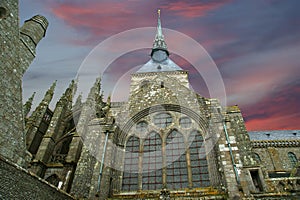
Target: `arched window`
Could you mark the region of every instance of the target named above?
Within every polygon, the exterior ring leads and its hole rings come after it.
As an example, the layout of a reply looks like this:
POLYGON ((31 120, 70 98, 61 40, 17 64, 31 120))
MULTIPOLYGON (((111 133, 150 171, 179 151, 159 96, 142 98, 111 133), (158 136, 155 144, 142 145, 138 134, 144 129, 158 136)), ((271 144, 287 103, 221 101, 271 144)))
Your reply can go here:
POLYGON ((138 165, 139 161, 139 138, 132 136, 128 139, 128 140, 126 144, 126 149, 124 163, 124 171, 123 178, 122 187, 124 191, 131 191, 138 190, 138 175, 139 169, 138 165))
POLYGON ((142 184, 143 190, 152 190, 161 189, 162 187, 162 150, 161 152, 162 142, 160 137, 158 133, 152 132, 151 132, 145 140, 144 142, 143 153, 143 162, 142 167, 143 171, 142 178, 142 184))
POLYGON ((261 159, 259 155, 256 153, 254 153, 254 159, 255 159, 257 163, 261 163, 261 159))
POLYGON ((166 142, 166 148, 167 180, 167 187, 171 189, 175 189, 186 188, 188 187, 188 175, 186 159, 186 151, 183 137, 180 133, 175 130, 173 130, 168 136, 166 142))
POLYGON ((192 131, 189 137, 190 151, 190 161, 191 165, 192 177, 193 187, 206 187, 210 185, 208 169, 208 164, 207 164, 205 148, 203 142, 204 142, 203 138, 199 132, 197 131, 192 131))
POLYGON ((290 161, 292 167, 295 167, 298 161, 296 155, 294 153, 290 152, 288 152, 288 157, 290 161))

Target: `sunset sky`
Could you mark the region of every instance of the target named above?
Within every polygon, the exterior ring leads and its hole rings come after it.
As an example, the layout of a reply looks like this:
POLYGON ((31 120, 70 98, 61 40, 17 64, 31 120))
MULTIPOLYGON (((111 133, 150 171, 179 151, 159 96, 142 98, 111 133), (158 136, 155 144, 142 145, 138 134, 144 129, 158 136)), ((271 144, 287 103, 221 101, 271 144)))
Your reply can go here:
MULTIPOLYGON (((224 82, 226 93, 227 105, 239 105, 246 122, 247 130, 300 129, 300 14, 299 10, 300 1, 262 0, 217 1, 199 0, 182 1, 172 0, 167 1, 159 0, 130 0, 126 1, 114 0, 90 0, 86 1, 72 0, 47 0, 41 1, 27 0, 20 2, 20 24, 38 13, 44 16, 49 20, 49 26, 45 37, 38 46, 36 58, 26 73, 23 80, 23 100, 26 101, 34 91, 37 92, 34 104, 38 104, 45 92, 49 88, 53 81, 57 79, 57 87, 54 99, 51 105, 52 108, 71 80, 75 78, 84 60, 94 48, 106 39, 121 32, 136 28, 155 27, 157 22, 157 9, 161 9, 162 27, 183 33, 192 38, 202 45, 216 64, 224 82)), ((129 73, 136 66, 145 63, 149 60, 149 55, 155 32, 148 33, 152 38, 145 36, 146 44, 150 44, 148 48, 133 51, 122 56, 112 63, 106 73, 106 79, 117 82, 123 74, 129 73)), ((195 73, 192 66, 184 58, 172 53, 172 46, 180 44, 181 40, 176 40, 165 34, 165 38, 171 53, 171 58, 184 69, 190 71, 190 77, 193 89, 205 97, 210 97, 204 82, 200 75, 195 73)), ((124 101, 128 98, 128 81, 118 90, 122 92, 104 91, 112 94, 115 101, 124 101)), ((108 86, 106 90, 112 90, 108 86)))

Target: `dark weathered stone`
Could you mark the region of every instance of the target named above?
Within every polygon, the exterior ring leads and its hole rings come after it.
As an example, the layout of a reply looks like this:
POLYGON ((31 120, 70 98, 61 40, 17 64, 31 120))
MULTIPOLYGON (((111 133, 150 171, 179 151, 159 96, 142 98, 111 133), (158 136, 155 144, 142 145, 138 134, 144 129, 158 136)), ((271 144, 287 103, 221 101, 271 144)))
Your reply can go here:
POLYGON ((54 186, 49 184, 44 180, 32 174, 16 165, 11 163, 4 159, 0 157, 0 174, 1 178, 0 197, 2 199, 24 199, 28 200, 35 199, 65 199, 63 200, 73 199, 71 196, 54 186))
POLYGON ((0 140, 0 155, 1 155, 25 167, 26 165, 25 160, 26 151, 24 129, 24 118, 22 102, 22 76, 29 66, 35 56, 35 47, 45 34, 48 23, 46 19, 41 16, 37 16, 27 21, 21 29, 19 27, 19 18, 18 1, 2 0, 0 6, 1 7, 6 10, 5 16, 0 19, 0 28, 1 32, 0 36, 1 46, 1 58, 0 69, 1 75, 6 78, 1 80, 0 86, 1 90, 0 101, 1 106, 0 119, 1 117, 0 128, 1 137, 0 140), (34 47, 29 40, 20 35, 20 31, 25 30, 32 30, 27 33, 26 37, 36 38, 34 47), (42 29, 37 29, 39 22, 43 20, 44 28, 42 29))

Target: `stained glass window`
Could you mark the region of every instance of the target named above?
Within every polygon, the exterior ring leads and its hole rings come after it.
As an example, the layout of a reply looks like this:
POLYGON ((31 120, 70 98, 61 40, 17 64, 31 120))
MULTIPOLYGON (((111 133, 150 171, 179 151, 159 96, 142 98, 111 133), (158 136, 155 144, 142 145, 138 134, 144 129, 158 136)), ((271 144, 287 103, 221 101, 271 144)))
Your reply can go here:
POLYGON ((186 158, 184 139, 180 133, 175 130, 174 130, 168 135, 166 143, 166 151, 167 173, 167 187, 171 189, 187 188, 188 186, 188 176, 186 158))
POLYGON ((205 151, 205 148, 203 144, 203 138, 199 132, 197 131, 193 131, 190 135, 189 139, 190 149, 190 161, 191 165, 192 177, 193 187, 206 187, 210 185, 209 177, 208 168, 205 151))
POLYGON ((139 161, 139 138, 132 136, 128 139, 128 140, 126 144, 126 149, 124 163, 124 171, 123 178, 122 187, 124 191, 131 191, 138 190, 138 175, 139 169, 138 165, 139 161))
MULTIPOLYGON (((139 190, 139 183, 142 183, 142 190, 161 190, 163 186, 163 159, 166 163, 166 184, 168 189, 176 189, 187 188, 189 187, 188 172, 190 167, 192 175, 192 183, 194 188, 205 187, 210 186, 208 167, 203 138, 199 131, 192 131, 188 138, 188 146, 186 146, 185 139, 182 134, 176 130, 172 130, 166 138, 165 144, 162 144, 162 139, 159 133, 153 131, 146 135, 145 139, 140 139, 135 136, 131 136, 126 143, 126 148, 124 166, 124 172, 122 185, 123 191, 134 191, 139 190), (190 166, 187 167, 186 153, 186 149, 189 148, 190 156, 190 166), (162 147, 165 146, 165 155, 162 154, 162 147), (140 142, 142 142, 141 150, 140 147, 140 142), (138 175, 140 171, 142 174, 138 175)), ((172 122, 172 118, 170 114, 166 113, 161 113, 154 116, 154 123, 159 127, 168 127, 172 122)), ((143 133, 147 133, 148 129, 148 123, 145 121, 140 121, 135 127, 138 132, 143 133)), ((191 119, 187 117, 183 117, 178 121, 183 128, 187 128, 191 126, 191 119)))
POLYGON ((161 152, 162 143, 159 134, 155 133, 156 132, 151 132, 145 140, 144 142, 143 159, 143 167, 142 182, 143 190, 152 190, 161 189, 162 187, 162 150, 161 152))

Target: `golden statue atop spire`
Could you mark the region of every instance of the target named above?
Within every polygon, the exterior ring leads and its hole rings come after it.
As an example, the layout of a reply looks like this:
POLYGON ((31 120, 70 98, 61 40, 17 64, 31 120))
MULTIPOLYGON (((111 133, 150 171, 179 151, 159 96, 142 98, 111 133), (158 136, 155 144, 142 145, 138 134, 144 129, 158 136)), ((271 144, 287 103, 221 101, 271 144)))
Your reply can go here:
POLYGON ((157 14, 158 12, 158 16, 160 19, 160 9, 158 9, 157 14))

